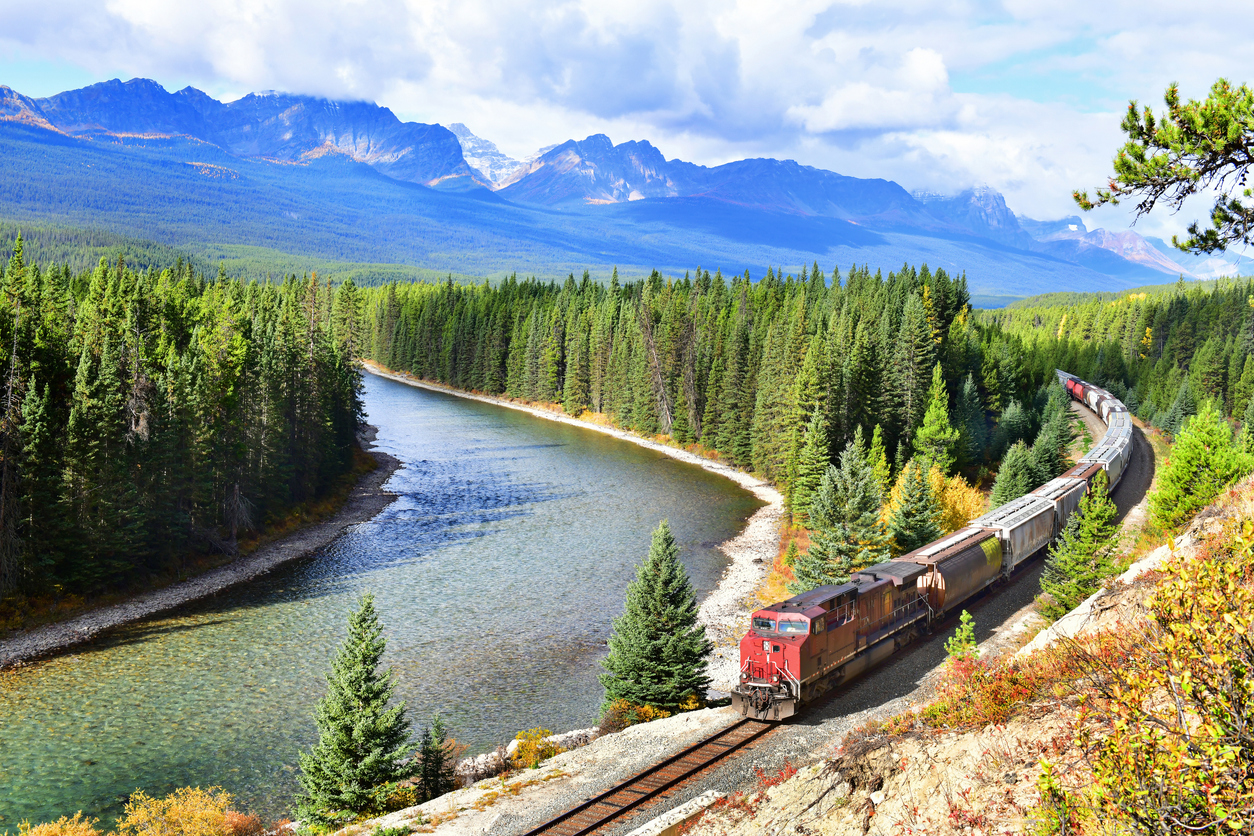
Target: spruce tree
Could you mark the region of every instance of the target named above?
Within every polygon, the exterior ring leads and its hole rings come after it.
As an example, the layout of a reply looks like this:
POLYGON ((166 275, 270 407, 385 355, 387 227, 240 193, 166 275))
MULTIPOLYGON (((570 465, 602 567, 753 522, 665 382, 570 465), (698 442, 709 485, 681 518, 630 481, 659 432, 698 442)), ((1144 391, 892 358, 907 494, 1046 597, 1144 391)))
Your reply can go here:
POLYGON ((941 535, 939 521, 941 510, 932 490, 926 469, 918 460, 912 459, 903 469, 900 479, 900 491, 888 521, 888 530, 895 545, 897 554, 904 554, 938 539, 941 535))
POLYGON ((949 397, 945 386, 940 363, 934 366, 929 393, 929 400, 923 422, 914 439, 914 450, 925 462, 938 467, 947 475, 951 472, 956 460, 954 449, 959 439, 959 433, 951 426, 949 418, 949 397))
POLYGON ((990 500, 990 508, 996 508, 1022 496, 1037 486, 1030 450, 1023 441, 1017 441, 1007 452, 1003 459, 995 481, 990 500))
POLYGON ((394 790, 397 782, 415 776, 422 765, 419 759, 403 761, 413 748, 403 701, 389 707, 396 684, 392 670, 377 670, 386 645, 371 594, 362 596, 358 609, 348 620, 348 636, 338 650, 327 678, 328 691, 315 709, 319 740, 310 752, 300 754, 302 792, 297 799, 297 813, 305 822, 328 828, 351 820, 361 814, 380 811, 384 799, 394 790))
POLYGON ((712 645, 706 637, 704 625, 697 623, 698 608, 695 595, 667 521, 663 520, 654 532, 648 557, 638 567, 636 579, 628 586, 624 614, 614 622, 608 654, 600 663, 607 672, 598 676, 606 691, 605 704, 621 699, 636 705, 646 705, 674 712, 692 698, 703 701, 709 681, 706 671, 712 645))
POLYGON ((1070 517, 1057 542, 1050 546, 1040 583, 1042 591, 1053 600, 1042 608, 1043 615, 1052 620, 1062 617, 1098 589, 1103 581, 1115 573, 1115 553, 1118 541, 1117 508, 1109 496, 1106 474, 1103 470, 1096 475, 1076 510, 1070 517))
POLYGON ((1229 484, 1254 469, 1254 458, 1232 442, 1231 429, 1213 402, 1204 401, 1196 414, 1185 422, 1163 468, 1158 487, 1149 498, 1150 519, 1167 531, 1177 530, 1208 504, 1229 484))
POLYGON ((853 572, 888 559, 891 553, 887 532, 880 518, 882 496, 875 470, 868 459, 860 428, 841 455, 840 466, 828 468, 812 507, 812 516, 817 529, 813 535, 807 554, 796 557, 793 566, 796 580, 788 585, 795 595, 821 585, 843 583, 853 572))
POLYGON ((447 733, 440 715, 436 714, 429 725, 425 727, 420 738, 417 760, 419 764, 418 780, 422 802, 430 801, 456 789, 455 765, 449 753, 447 733))
POLYGON ((881 497, 887 498, 891 492, 892 484, 892 475, 884 442, 881 425, 875 424, 868 453, 868 458, 873 469, 880 487, 881 497))
POLYGON ((960 439, 957 446, 959 464, 964 467, 976 465, 982 460, 987 438, 985 415, 978 388, 971 373, 964 380, 962 390, 956 406, 957 418, 959 425, 960 439))
POLYGON ((808 525, 811 502, 815 493, 819 488, 828 465, 828 438, 820 405, 816 405, 807 426, 804 440, 797 460, 796 473, 791 489, 791 510, 795 521, 799 524, 808 525))

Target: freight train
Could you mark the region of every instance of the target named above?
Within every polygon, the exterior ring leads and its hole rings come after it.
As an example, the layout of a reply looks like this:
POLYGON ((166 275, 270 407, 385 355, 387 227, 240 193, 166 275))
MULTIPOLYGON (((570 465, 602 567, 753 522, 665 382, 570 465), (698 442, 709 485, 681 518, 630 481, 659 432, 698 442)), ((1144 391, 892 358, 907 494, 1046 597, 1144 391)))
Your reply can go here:
POLYGON ((834 687, 879 664, 951 614, 969 598, 1003 580, 1057 537, 1097 473, 1104 470, 1112 492, 1124 474, 1133 448, 1132 424, 1127 408, 1109 392, 1058 369, 1057 376, 1069 395, 1099 415, 1108 427, 1100 441, 1067 472, 1030 492, 971 521, 962 529, 897 558, 855 572, 845 584, 822 586, 753 613, 750 630, 740 642, 740 677, 732 693, 732 703, 743 715, 765 720, 783 720, 834 687))

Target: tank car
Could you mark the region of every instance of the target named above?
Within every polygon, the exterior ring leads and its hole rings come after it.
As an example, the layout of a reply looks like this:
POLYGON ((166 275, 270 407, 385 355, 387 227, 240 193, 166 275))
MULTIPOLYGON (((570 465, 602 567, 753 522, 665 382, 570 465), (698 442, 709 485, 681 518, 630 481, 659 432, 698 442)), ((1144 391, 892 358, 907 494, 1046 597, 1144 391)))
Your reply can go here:
POLYGON ((732 704, 745 716, 783 721, 828 690, 888 660, 907 643, 955 611, 961 604, 1005 578, 1059 534, 1097 473, 1107 471, 1112 491, 1126 468, 1132 449, 1132 425, 1125 406, 1108 392, 1059 369, 1057 375, 1071 397, 1089 407, 1107 423, 1107 431, 1098 444, 1062 476, 970 522, 965 528, 897 558, 856 572, 844 584, 823 586, 753 612, 750 629, 740 642, 740 674, 732 693, 732 704))

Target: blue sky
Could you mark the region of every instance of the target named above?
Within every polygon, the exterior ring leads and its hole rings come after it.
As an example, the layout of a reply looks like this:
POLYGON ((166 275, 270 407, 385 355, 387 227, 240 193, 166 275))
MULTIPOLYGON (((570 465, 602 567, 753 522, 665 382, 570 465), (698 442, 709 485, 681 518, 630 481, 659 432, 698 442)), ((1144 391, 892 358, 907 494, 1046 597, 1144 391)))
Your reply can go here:
MULTIPOLYGON (((0 40, 0 83, 36 97, 110 78, 150 77, 172 90, 190 84, 226 100, 264 88, 377 101, 407 120, 464 124, 517 158, 569 138, 604 132, 616 141, 649 139, 668 157, 712 165, 749 156, 781 157, 861 177, 891 178, 910 189, 951 192, 976 184, 998 188, 1016 212, 1044 219, 1073 213, 1070 189, 1101 183, 1120 138, 1117 124, 1128 99, 1158 103, 1168 82, 1179 81, 1187 95, 1201 96, 1216 77, 1254 82, 1254 3, 1191 3, 1184 18, 1179 2, 919 2, 915 0, 761 2, 537 0, 200 0, 193 4, 153 0, 59 0, 21 4, 7 0, 0 40)), ((1147 235, 1180 231, 1187 218, 1156 214, 1136 227, 1147 235)), ((1129 215, 1118 208, 1085 219, 1090 226, 1123 227, 1129 215)))

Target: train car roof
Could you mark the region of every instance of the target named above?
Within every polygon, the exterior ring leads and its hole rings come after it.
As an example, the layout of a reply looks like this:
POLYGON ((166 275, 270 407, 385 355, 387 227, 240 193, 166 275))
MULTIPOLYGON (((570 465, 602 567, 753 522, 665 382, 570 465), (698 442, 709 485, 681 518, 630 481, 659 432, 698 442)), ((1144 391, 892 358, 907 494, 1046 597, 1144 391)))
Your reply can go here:
POLYGON ((1089 479, 1097 471, 1094 469, 1101 469, 1101 465, 1097 463, 1080 461, 1062 475, 1066 478, 1089 479))
POLYGON ((856 585, 850 581, 839 585, 828 585, 820 586, 768 607, 761 608, 776 611, 801 611, 825 602, 847 592, 856 590, 856 585))
POLYGON ((1033 490, 1029 494, 1052 499, 1056 499, 1068 493, 1085 480, 1079 478, 1063 476, 1051 480, 1045 484, 1033 490))
POLYGON ((988 530, 974 527, 966 527, 947 536, 905 554, 897 559, 912 562, 927 564, 933 563, 984 539, 995 535, 988 530))
POLYGON ((1054 505, 1051 501, 1032 494, 1027 494, 1003 505, 970 522, 970 526, 1002 528, 1010 528, 1024 520, 1033 517, 1047 509, 1053 514, 1054 505))
POLYGON ((894 560, 868 567, 852 574, 851 581, 855 583, 860 581, 864 583, 888 580, 892 581, 895 586, 914 586, 918 578, 927 571, 927 567, 915 562, 900 560, 894 560))

